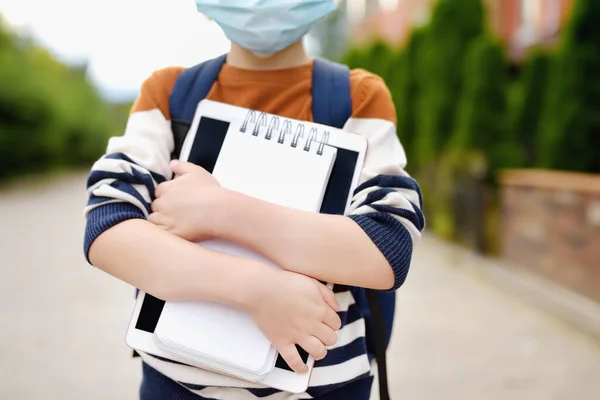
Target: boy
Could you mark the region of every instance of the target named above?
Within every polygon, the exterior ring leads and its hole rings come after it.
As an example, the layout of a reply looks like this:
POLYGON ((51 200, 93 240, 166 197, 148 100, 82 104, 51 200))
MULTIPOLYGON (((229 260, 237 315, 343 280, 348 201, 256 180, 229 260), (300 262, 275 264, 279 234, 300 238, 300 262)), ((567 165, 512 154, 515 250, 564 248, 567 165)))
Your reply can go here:
MULTIPOLYGON (((315 214, 280 207, 221 188, 209 173, 197 166, 182 162, 169 162, 174 146, 169 110, 169 95, 182 68, 171 67, 154 72, 143 84, 128 121, 125 135, 110 140, 106 154, 94 165, 88 180, 89 203, 85 211, 87 222, 84 250, 90 264, 162 300, 211 300, 238 307, 249 312, 291 368, 300 373, 307 370, 295 347, 296 343, 317 360, 308 392, 299 397, 142 354, 144 374, 140 391, 141 400, 170 399, 290 399, 294 398, 369 399, 372 380, 371 367, 365 344, 365 323, 349 291, 335 295, 318 281, 381 290, 394 290, 403 284, 410 264, 413 242, 424 228, 420 191, 415 181, 402 169, 407 161, 395 133, 395 111, 388 89, 380 78, 360 69, 350 72, 352 115, 344 129, 367 137, 368 151, 350 216, 315 214), (284 269, 279 272, 252 260, 216 253, 193 243, 209 237, 220 237, 237 242, 262 253, 284 269)), ((312 24, 334 9, 333 0, 289 1, 282 0, 240 1, 196 0, 197 8, 219 24, 232 43, 227 60, 207 98, 296 119, 312 121, 311 77, 313 64, 304 51, 301 40, 312 24)))

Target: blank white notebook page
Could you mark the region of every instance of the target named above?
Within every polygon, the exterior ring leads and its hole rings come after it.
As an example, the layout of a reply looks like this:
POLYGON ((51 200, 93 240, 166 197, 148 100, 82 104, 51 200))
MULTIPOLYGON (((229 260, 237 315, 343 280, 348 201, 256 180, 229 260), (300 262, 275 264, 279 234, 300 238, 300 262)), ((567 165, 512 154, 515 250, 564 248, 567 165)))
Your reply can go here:
MULTIPOLYGON (((284 143, 277 143, 280 132, 274 131, 270 141, 264 137, 264 131, 257 136, 252 135, 253 127, 249 126, 245 133, 240 132, 240 121, 231 123, 212 174, 223 187, 279 205, 306 211, 319 212, 336 154, 336 148, 319 144, 306 130, 303 136, 289 134, 282 137, 284 143), (292 148, 292 140, 297 146, 292 148)), ((155 332, 156 337, 164 343, 192 353, 198 356, 254 372, 265 371, 265 366, 274 363, 276 355, 271 344, 248 314, 227 306, 205 302, 166 302, 155 332)), ((279 268, 261 255, 239 245, 219 239, 203 241, 201 245, 218 251, 259 260, 274 267, 279 268)))
POLYGON ((245 132, 240 132, 240 123, 236 121, 231 123, 213 172, 214 176, 223 187, 233 190, 280 205, 306 211, 319 212, 335 158, 337 150, 329 146, 322 146, 322 154, 316 154, 320 144, 313 136, 312 141, 307 130, 302 137, 297 136, 296 141, 293 135, 298 130, 290 129, 290 134, 283 136, 283 143, 278 142, 279 132, 274 131, 270 141, 263 135, 253 136, 251 124, 245 132))

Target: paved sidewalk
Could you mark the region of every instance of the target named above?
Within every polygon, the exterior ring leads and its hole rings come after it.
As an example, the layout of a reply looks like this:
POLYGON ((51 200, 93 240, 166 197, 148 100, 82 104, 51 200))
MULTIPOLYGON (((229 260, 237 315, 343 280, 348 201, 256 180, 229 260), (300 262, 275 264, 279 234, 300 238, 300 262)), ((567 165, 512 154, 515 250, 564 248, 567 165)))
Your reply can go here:
MULTIPOLYGON (((132 289, 86 264, 82 257, 81 235, 83 230, 84 176, 74 174, 42 184, 0 192, 0 366, 0 399, 21 400, 106 400, 135 399, 140 376, 138 360, 132 360, 123 340, 132 298, 132 289)), ((460 267, 462 263, 451 248, 431 238, 426 238, 418 249, 408 281, 400 293, 394 338, 389 352, 391 388, 393 399, 416 400, 500 400, 594 400, 600 398, 600 344, 555 318, 504 291, 470 268, 460 267)))
POLYGON ((464 253, 431 238, 426 238, 418 249, 409 279, 398 295, 397 321, 389 354, 390 366, 391 391, 395 399, 420 400, 505 400, 585 400, 600 399, 600 344, 557 319, 493 284, 482 274, 477 273, 471 264, 477 257, 464 257, 464 253))

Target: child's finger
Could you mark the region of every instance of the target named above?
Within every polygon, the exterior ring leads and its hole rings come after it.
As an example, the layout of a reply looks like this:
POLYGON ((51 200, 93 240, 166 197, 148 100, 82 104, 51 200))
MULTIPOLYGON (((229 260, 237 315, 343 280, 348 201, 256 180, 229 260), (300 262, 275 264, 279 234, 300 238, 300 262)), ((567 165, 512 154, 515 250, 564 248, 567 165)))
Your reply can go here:
POLYGON ((323 322, 324 323, 328 326, 335 331, 339 330, 341 327, 341 320, 339 316, 335 311, 330 308, 328 308, 324 319, 323 322))
POLYGON ((341 310, 338 302, 333 291, 328 288, 324 285, 320 283, 317 283, 324 299, 327 303, 333 310, 337 311, 341 310))
POLYGON ((292 370, 297 373, 306 373, 308 370, 308 368, 304 362, 303 362, 295 345, 290 344, 285 347, 281 349, 278 349, 280 354, 285 361, 292 370))
POLYGON ((163 182, 156 186, 155 193, 154 193, 156 198, 159 198, 164 195, 165 191, 171 186, 172 181, 166 181, 164 182, 163 182))
POLYGON ((336 344, 338 339, 337 334, 332 328, 325 324, 321 322, 316 328, 313 334, 316 338, 322 342, 326 346, 332 346, 336 344))
POLYGON ((161 198, 157 198, 150 205, 152 213, 159 213, 162 208, 162 203, 164 202, 161 198))
POLYGON ((155 225, 159 226, 164 227, 166 226, 165 221, 166 223, 165 218, 161 213, 157 212, 153 212, 148 216, 147 220, 155 225))
POLYGON ((327 355, 327 350, 324 344, 320 340, 313 336, 308 336, 300 342, 300 346, 317 361, 322 359, 327 355))
POLYGON ((175 175, 180 176, 197 171, 202 168, 192 163, 176 160, 172 160, 170 164, 171 169, 172 171, 175 175))

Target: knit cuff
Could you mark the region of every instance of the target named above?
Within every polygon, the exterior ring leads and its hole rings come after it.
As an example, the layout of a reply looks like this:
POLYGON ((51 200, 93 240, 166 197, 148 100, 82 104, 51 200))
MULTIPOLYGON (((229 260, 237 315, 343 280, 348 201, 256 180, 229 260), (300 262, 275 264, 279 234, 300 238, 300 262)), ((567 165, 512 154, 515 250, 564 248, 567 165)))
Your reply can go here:
POLYGON ((393 287, 388 291, 393 291, 399 288, 405 281, 408 273, 412 257, 413 245, 411 237, 407 229, 395 219, 387 213, 370 213, 372 214, 350 215, 349 217, 358 224, 369 237, 385 257, 393 270, 395 278, 395 282, 393 287))
POLYGON ((89 250, 91 245, 98 236, 110 228, 126 220, 133 219, 146 219, 145 214, 137 207, 132 204, 124 202, 118 202, 116 203, 108 203, 97 207, 93 209, 88 213, 84 239, 84 254, 87 261, 91 264, 89 257, 89 250))

